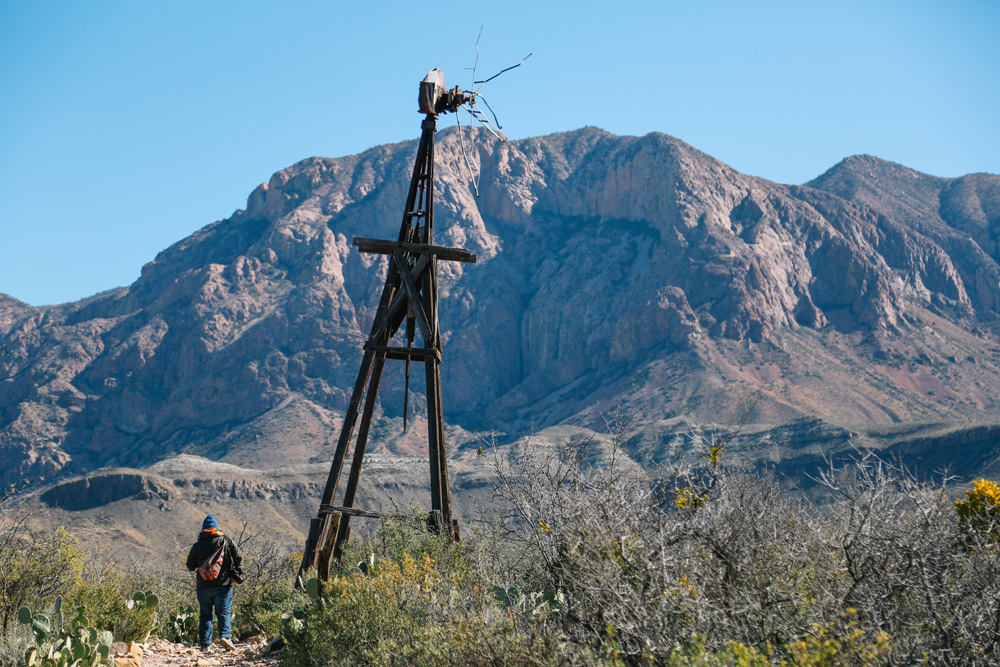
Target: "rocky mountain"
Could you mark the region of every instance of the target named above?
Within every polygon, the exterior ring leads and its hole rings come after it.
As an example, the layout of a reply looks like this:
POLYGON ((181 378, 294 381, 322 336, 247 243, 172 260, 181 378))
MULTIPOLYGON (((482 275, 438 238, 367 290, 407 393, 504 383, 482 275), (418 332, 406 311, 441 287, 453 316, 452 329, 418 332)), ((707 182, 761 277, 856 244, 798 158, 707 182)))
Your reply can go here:
MULTIPOLYGON (((459 137, 452 129, 438 133, 435 242, 468 248, 480 256, 477 265, 442 263, 440 274, 444 402, 450 451, 459 460, 476 450, 474 432, 495 430, 513 437, 563 424, 597 430, 618 404, 633 419, 634 441, 651 460, 665 453, 664 443, 689 424, 731 424, 747 419, 760 434, 811 418, 851 439, 902 425, 933 422, 949 433, 1000 421, 995 389, 1000 385, 1000 175, 936 178, 869 156, 850 157, 806 185, 789 186, 742 174, 671 136, 618 137, 593 127, 502 144, 481 141, 482 182, 479 198, 469 185, 459 137)), ((230 218, 213 223, 160 253, 133 284, 77 302, 38 309, 0 295, 0 477, 4 484, 46 483, 108 467, 143 468, 185 453, 258 470, 329 462, 386 270, 386 259, 353 250, 351 236, 395 238, 416 149, 414 141, 376 147, 354 157, 307 159, 272 176, 230 218)), ((404 435, 401 426, 403 375, 399 364, 388 367, 372 445, 379 456, 419 457, 425 444, 419 417, 404 435)), ((423 410, 420 380, 414 380, 410 406, 423 410)))

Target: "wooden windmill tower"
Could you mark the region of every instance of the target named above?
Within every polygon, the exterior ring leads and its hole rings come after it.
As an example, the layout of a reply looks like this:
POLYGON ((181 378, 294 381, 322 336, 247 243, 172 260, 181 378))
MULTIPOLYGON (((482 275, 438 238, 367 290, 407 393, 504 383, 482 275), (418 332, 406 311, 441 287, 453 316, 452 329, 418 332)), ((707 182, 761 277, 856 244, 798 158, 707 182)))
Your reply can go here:
POLYGON ((421 135, 397 241, 354 237, 353 243, 360 251, 388 255, 389 263, 386 278, 337 445, 317 516, 311 521, 300 574, 310 567, 316 567, 320 581, 328 580, 331 557, 339 560, 344 542, 349 538, 351 517, 380 517, 378 512, 354 508, 354 503, 381 378, 387 360, 403 360, 406 364, 407 392, 411 362, 423 362, 426 376, 427 434, 430 469, 431 508, 427 524, 434 531, 458 538, 458 524, 452 513, 442 413, 441 373, 442 347, 438 321, 437 265, 439 261, 477 262, 476 255, 464 249, 434 245, 434 149, 438 115, 464 108, 475 111, 475 93, 445 88, 443 74, 436 68, 420 83, 419 110, 425 116, 421 124, 421 135), (357 429, 350 470, 340 506, 334 504, 350 443, 357 429))

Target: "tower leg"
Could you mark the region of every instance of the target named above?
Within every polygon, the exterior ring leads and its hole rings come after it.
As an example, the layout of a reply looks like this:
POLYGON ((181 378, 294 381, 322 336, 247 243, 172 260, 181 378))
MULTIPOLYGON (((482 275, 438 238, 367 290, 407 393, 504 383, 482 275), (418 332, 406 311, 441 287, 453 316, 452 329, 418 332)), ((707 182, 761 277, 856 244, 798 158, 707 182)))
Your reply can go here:
MULTIPOLYGON (((353 507, 360 476, 378 390, 385 360, 385 352, 380 352, 376 356, 360 426, 357 440, 355 446, 351 468, 345 490, 343 507, 353 507)), ((342 547, 349 534, 350 528, 350 516, 344 514, 340 520, 333 551, 333 557, 338 560, 342 554, 342 547)))
MULTIPOLYGON (((376 353, 372 350, 366 350, 362 362, 348 409, 345 415, 330 471, 321 500, 321 505, 331 504, 337 489, 348 447, 353 434, 361 403, 365 396, 365 386, 369 379, 374 362, 376 353)), ((329 530, 332 517, 320 515, 317 519, 310 522, 310 529, 298 575, 297 582, 301 582, 301 577, 310 566, 316 565, 321 580, 325 580, 320 567, 321 555, 332 548, 331 540, 336 536, 336 530, 329 530)), ((388 284, 381 300, 387 302, 390 291, 388 284)), ((324 560, 329 561, 329 552, 324 560)))
POLYGON ((428 413, 428 445, 430 464, 431 490, 431 512, 440 512, 440 519, 435 518, 430 521, 442 534, 449 534, 452 520, 451 513, 451 505, 443 423, 441 395, 440 366, 436 359, 428 359, 426 363, 426 374, 428 413))

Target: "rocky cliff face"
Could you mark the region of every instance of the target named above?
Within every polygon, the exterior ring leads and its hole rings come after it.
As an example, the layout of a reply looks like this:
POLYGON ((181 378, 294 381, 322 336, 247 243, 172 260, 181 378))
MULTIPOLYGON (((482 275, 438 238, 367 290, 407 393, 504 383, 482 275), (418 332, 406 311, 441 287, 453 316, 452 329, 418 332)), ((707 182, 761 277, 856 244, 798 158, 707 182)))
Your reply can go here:
MULTIPOLYGON (((481 258, 477 265, 440 264, 444 399, 453 452, 460 454, 467 430, 495 429, 515 433, 563 422, 595 427, 618 400, 642 424, 678 415, 716 423, 734 417, 751 396, 754 422, 778 424, 808 415, 836 424, 998 419, 993 389, 1000 381, 995 330, 1000 304, 1000 177, 983 174, 943 180, 870 157, 849 158, 806 186, 786 186, 744 175, 670 136, 620 137, 589 127, 573 132, 480 147, 484 175, 478 199, 467 182, 459 138, 451 129, 438 134, 435 242, 469 248, 481 258)), ((0 465, 4 483, 63 475, 111 465, 139 467, 184 451, 256 467, 329 459, 386 271, 385 259, 351 249, 351 236, 395 238, 417 142, 405 142, 338 159, 310 158, 278 173, 250 194, 247 207, 162 251, 133 285, 73 303, 39 309, 0 297, 0 465)), ((393 365, 384 381, 375 448, 385 453, 417 454, 423 445, 419 427, 401 434, 402 370, 393 365)), ((411 404, 423 409, 419 380, 411 404)))

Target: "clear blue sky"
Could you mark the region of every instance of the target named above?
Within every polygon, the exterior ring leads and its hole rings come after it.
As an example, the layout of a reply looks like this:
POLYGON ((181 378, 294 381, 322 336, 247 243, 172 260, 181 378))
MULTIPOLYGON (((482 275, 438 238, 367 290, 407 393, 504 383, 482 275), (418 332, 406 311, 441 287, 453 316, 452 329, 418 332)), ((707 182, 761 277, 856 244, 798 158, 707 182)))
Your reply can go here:
POLYGON ((419 135, 416 85, 430 67, 442 67, 450 84, 467 84, 477 32, 482 24, 480 73, 492 73, 534 52, 525 66, 489 84, 488 96, 510 138, 521 138, 595 125, 618 134, 669 133, 745 172, 781 182, 806 182, 849 154, 869 153, 942 177, 978 171, 1000 173, 1000 1, 697 2, 434 2, 105 2, 0 0, 0 291, 35 305, 73 300, 132 281, 159 250, 245 205, 247 194, 274 172, 312 155, 336 157, 419 135))

